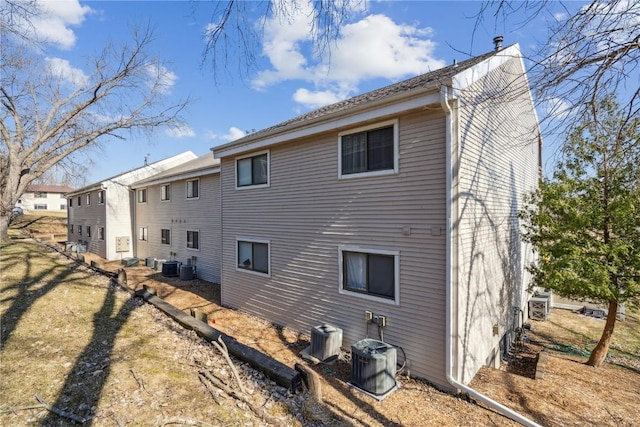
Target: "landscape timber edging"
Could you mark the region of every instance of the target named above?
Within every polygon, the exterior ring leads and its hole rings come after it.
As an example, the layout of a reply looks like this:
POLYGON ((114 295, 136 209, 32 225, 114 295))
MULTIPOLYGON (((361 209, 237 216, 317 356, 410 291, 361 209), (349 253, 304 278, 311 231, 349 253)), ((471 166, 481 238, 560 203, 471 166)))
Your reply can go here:
POLYGON ((217 330, 205 323, 189 315, 158 297, 149 293, 146 289, 142 289, 135 292, 135 296, 139 297, 151 304, 172 318, 185 328, 193 330, 200 336, 210 342, 217 341, 221 336, 230 354, 260 371, 279 385, 291 391, 297 390, 301 384, 301 376, 299 372, 292 368, 251 347, 238 342, 236 339, 217 330))

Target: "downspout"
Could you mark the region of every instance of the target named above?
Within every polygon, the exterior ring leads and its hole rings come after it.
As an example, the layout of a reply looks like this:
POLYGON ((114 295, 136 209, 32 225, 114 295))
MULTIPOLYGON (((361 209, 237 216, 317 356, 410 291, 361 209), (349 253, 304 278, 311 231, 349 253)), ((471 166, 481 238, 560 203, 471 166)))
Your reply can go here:
POLYGON ((503 415, 527 427, 541 427, 540 425, 470 387, 459 382, 453 375, 453 360, 454 354, 453 347, 454 343, 453 336, 454 296, 452 287, 454 270, 453 259, 453 202, 453 162, 454 158, 453 147, 453 131, 452 110, 449 105, 449 87, 442 84, 440 92, 440 102, 446 116, 446 215, 447 219, 446 236, 446 331, 446 379, 455 388, 464 392, 487 405, 503 415))

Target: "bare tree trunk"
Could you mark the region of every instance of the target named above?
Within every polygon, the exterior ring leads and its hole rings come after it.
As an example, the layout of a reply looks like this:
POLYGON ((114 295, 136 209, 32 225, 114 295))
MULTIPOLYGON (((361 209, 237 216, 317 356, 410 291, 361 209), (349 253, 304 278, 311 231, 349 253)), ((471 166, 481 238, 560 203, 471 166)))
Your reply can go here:
POLYGON ((10 214, 8 215, 5 214, 0 216, 0 242, 5 242, 9 240, 8 237, 8 228, 10 220, 10 214))
POLYGON ((592 352, 589 359, 586 363, 588 366, 598 367, 602 364, 607 355, 613 335, 616 319, 618 306, 618 302, 614 300, 609 301, 607 320, 601 337, 598 343, 592 352))

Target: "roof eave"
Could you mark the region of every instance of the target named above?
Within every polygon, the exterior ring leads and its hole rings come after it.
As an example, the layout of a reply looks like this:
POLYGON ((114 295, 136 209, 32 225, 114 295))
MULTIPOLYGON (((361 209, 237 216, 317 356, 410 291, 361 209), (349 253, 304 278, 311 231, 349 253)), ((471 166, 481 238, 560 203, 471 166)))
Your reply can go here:
POLYGON ((162 184, 193 178, 203 177, 202 176, 215 174, 220 172, 220 166, 215 166, 196 170, 180 173, 174 175, 166 176, 160 178, 143 180, 130 184, 130 187, 134 189, 139 188, 162 184))

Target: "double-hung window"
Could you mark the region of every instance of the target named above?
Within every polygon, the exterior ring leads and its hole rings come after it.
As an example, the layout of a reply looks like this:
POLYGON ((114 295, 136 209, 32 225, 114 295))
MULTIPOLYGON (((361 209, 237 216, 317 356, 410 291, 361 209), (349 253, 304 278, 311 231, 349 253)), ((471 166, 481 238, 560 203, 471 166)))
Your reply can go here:
POLYGON ((193 180, 188 180, 187 183, 187 187, 186 198, 189 199, 195 199, 199 198, 199 182, 198 178, 193 180))
POLYGON ((81 237, 82 235, 82 225, 78 225, 78 233, 81 237))
POLYGON ((171 243, 171 230, 169 229, 161 229, 161 243, 163 244, 170 245, 171 243))
POLYGON ((91 203, 91 195, 89 192, 86 196, 86 205, 90 205, 91 203))
POLYGON ((146 227, 139 227, 139 240, 144 241, 148 241, 148 228, 146 227))
POLYGON ((91 237, 91 226, 87 225, 89 226, 86 226, 86 233, 87 237, 91 237))
POLYGON ((69 207, 73 207, 73 198, 69 198, 68 200, 69 204, 69 207))
POLYGON ((398 304, 399 300, 399 252, 393 251, 357 248, 353 247, 339 247, 340 275, 340 292, 357 294, 370 299, 386 300, 398 304))
POLYGON ((236 160, 236 188, 244 188, 260 186, 269 186, 269 151, 255 155, 238 158, 236 160))
POLYGON ((99 240, 105 240, 105 228, 103 227, 98 227, 98 236, 99 240))
POLYGON ((199 249, 199 233, 198 231, 194 231, 188 230, 187 233, 187 248, 190 249, 199 249))
POLYGON ((104 204, 105 198, 105 190, 101 190, 99 191, 98 192, 98 197, 97 195, 98 200, 98 204, 104 204))
POLYGON ((270 273, 270 242, 267 240, 262 240, 239 238, 237 240, 237 269, 269 275, 270 273))
POLYGON ((147 201, 147 189, 145 188, 143 189, 138 189, 137 192, 137 202, 140 203, 146 203, 147 201))
POLYGON ((77 205, 80 206, 82 205, 82 200, 81 196, 78 196, 77 199, 77 205))
POLYGON ((171 197, 171 188, 170 184, 164 184, 166 185, 162 185, 160 190, 161 194, 160 197, 161 201, 169 201, 171 197))
POLYGON ((71 224, 69 226, 69 231, 70 233, 74 233, 74 226, 75 225, 71 224))
POLYGON ((376 175, 396 173, 398 169, 398 148, 397 121, 391 121, 371 127, 362 128, 339 134, 339 178, 345 178, 365 175, 376 175))

